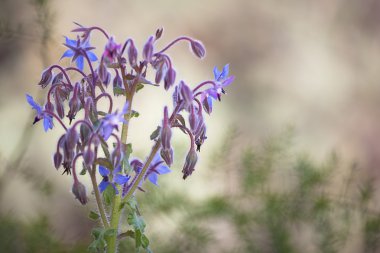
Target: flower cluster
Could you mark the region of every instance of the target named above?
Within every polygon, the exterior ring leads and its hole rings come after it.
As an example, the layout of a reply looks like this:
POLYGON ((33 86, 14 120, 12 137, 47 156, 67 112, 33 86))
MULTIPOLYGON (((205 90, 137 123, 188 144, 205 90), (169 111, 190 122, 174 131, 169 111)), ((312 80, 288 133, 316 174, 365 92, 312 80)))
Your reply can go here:
POLYGON ((190 147, 182 170, 184 180, 193 173, 198 157, 197 153, 207 138, 204 112, 211 115, 215 99, 220 101, 226 87, 233 81, 234 76, 228 76, 229 65, 224 66, 223 70, 214 69, 214 79, 202 82, 193 88, 183 81, 176 81, 177 73, 167 52, 173 46, 181 41, 187 42, 195 56, 202 59, 205 55, 205 49, 201 42, 188 37, 178 37, 161 50, 157 50, 156 43, 162 36, 163 30, 159 28, 154 35, 149 37, 140 54, 133 39, 128 39, 123 43, 118 43, 115 38, 99 27, 85 27, 78 24, 77 28, 73 30, 76 39, 65 38, 64 45, 67 49, 60 59, 69 58, 75 65, 66 66, 60 65, 53 65, 44 70, 39 85, 48 89, 46 103, 42 106, 35 102, 31 96, 27 94, 27 101, 37 112, 33 123, 43 120, 44 131, 48 131, 59 124, 65 131, 59 139, 53 157, 54 165, 57 170, 63 167, 63 173, 72 174, 74 181, 72 191, 81 204, 86 204, 88 200, 85 186, 79 181, 77 172, 78 158, 82 161, 81 175, 88 173, 91 177, 98 204, 102 201, 96 193, 111 191, 122 198, 130 198, 138 188, 142 190, 144 180, 148 180, 158 186, 158 175, 169 173, 174 160, 174 152, 171 144, 173 128, 178 128, 189 137, 190 147), (132 145, 127 143, 128 127, 133 117, 137 117, 138 113, 132 110, 132 99, 138 91, 146 86, 161 86, 161 83, 166 91, 172 89, 173 108, 171 112, 168 106, 164 106, 162 124, 150 135, 154 144, 151 152, 144 161, 137 158, 130 159, 132 145), (91 45, 91 36, 94 31, 100 32, 105 38, 106 42, 101 56, 96 56, 91 45), (122 108, 114 110, 114 96, 125 96, 125 103, 122 108), (98 107, 99 100, 107 99, 108 111, 101 111, 98 107), (154 80, 147 80, 147 72, 153 72, 154 80), (103 177, 98 185, 96 175, 103 177))

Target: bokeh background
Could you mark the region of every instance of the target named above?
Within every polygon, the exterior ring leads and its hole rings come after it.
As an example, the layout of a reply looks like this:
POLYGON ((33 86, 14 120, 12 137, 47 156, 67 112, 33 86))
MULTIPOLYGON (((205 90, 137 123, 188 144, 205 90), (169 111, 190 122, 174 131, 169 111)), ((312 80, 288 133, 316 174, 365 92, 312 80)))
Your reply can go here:
MULTIPOLYGON (((237 0, 183 1, 168 0, 148 1, 0 0, 0 252, 84 252, 91 241, 90 231, 97 224, 87 219, 88 212, 94 208, 94 199, 84 209, 71 194, 71 179, 54 170, 51 158, 61 129, 45 133, 40 125, 32 127, 33 113, 25 99, 26 92, 42 100, 46 92, 37 86, 42 70, 58 61, 64 50, 64 38, 74 27, 73 21, 86 25, 99 25, 114 35, 119 42, 133 36, 140 50, 148 37, 159 27, 164 27, 164 35, 157 47, 162 47, 178 36, 187 35, 202 41, 207 49, 207 57, 201 61, 194 57, 183 43, 170 51, 178 77, 193 85, 212 77, 212 69, 230 62, 230 72, 237 77, 221 103, 216 103, 212 117, 207 119, 208 139, 202 150, 196 172, 186 181, 182 181, 180 171, 186 151, 187 139, 178 132, 173 140, 177 151, 173 173, 160 177, 160 188, 148 187, 147 192, 138 194, 153 252, 379 252, 380 228, 379 192, 377 188, 380 176, 380 0, 328 0, 310 1, 292 0, 274 1, 237 0)), ((163 89, 146 88, 139 94, 134 107, 142 115, 132 125, 131 136, 135 156, 144 157, 151 147, 150 134, 160 122, 163 106, 171 97, 163 89)), ((92 36, 92 43, 100 53, 105 42, 101 36, 92 36)), ((125 252, 134 247, 132 243, 123 241, 120 252, 125 252)))

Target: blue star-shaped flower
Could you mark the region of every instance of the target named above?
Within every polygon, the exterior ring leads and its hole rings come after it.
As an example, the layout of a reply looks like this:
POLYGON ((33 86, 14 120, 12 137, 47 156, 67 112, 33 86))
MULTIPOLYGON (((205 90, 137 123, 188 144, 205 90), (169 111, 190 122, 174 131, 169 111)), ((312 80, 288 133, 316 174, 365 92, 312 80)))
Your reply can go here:
POLYGON ((209 115, 212 111, 212 107, 213 101, 212 99, 221 101, 221 95, 226 93, 224 89, 224 87, 228 86, 229 85, 233 82, 235 77, 233 76, 228 76, 229 70, 229 64, 227 64, 223 67, 222 71, 219 71, 217 67, 214 67, 214 77, 216 85, 204 91, 201 96, 201 100, 205 109, 205 110, 209 115))
POLYGON ((33 123, 34 124, 40 120, 43 119, 43 124, 45 132, 46 132, 50 129, 52 129, 54 125, 52 116, 48 115, 47 114, 43 112, 43 108, 38 104, 34 101, 33 97, 27 94, 26 93, 26 98, 28 103, 32 106, 32 109, 36 110, 37 114, 33 123))
POLYGON ((77 40, 72 40, 65 36, 65 38, 66 42, 64 44, 65 46, 69 48, 69 49, 65 51, 61 58, 61 59, 67 57, 72 57, 72 61, 75 61, 78 68, 78 69, 83 70, 84 64, 84 54, 86 54, 90 60, 91 61, 97 61, 98 59, 96 55, 93 52, 89 51, 95 48, 89 45, 89 41, 88 39, 84 42, 80 41, 79 37, 77 40))
POLYGON ((119 123, 126 123, 124 116, 128 111, 128 103, 125 103, 125 104, 121 112, 117 112, 117 111, 111 114, 107 114, 102 120, 102 122, 100 126, 101 133, 104 139, 107 140, 110 136, 115 128, 117 131, 119 123))
POLYGON ((153 159, 147 173, 145 177, 145 179, 148 178, 151 183, 157 186, 158 186, 158 175, 166 174, 171 172, 171 170, 166 166, 164 162, 161 158, 159 154, 157 153, 153 159))
POLYGON ((113 187, 117 195, 118 193, 118 189, 116 188, 116 184, 121 185, 123 185, 127 183, 130 178, 131 177, 120 174, 121 168, 122 167, 117 167, 117 168, 113 170, 113 182, 111 182, 109 177, 110 173, 110 170, 102 166, 99 166, 99 172, 103 179, 100 183, 98 187, 99 187, 100 192, 102 192, 110 185, 113 187))

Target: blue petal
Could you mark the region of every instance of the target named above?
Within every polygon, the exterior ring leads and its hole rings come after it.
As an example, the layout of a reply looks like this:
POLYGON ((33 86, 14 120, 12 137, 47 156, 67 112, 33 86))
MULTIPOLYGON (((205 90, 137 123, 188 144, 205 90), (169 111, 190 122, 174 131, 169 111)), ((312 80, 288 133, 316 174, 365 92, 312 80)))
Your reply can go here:
POLYGON ((99 187, 100 192, 103 192, 107 187, 110 183, 103 180, 102 180, 98 187, 99 187))
POLYGON ((27 101, 32 107, 32 108, 36 110, 39 115, 42 111, 42 107, 35 102, 32 96, 31 96, 27 94, 26 95, 27 101))
POLYGON ((217 80, 218 80, 218 78, 220 75, 220 73, 217 67, 215 66, 213 71, 214 75, 214 79, 217 80))
POLYGON ((123 185, 128 182, 129 178, 128 176, 124 176, 120 174, 116 174, 114 178, 114 182, 120 185, 123 185))
POLYGON ((81 54, 80 56, 78 56, 76 60, 76 64, 78 68, 78 69, 83 70, 84 66, 84 58, 81 54))
POLYGON ((74 55, 74 51, 70 49, 68 49, 68 51, 67 49, 61 57, 61 59, 67 57, 72 57, 74 55))
POLYGON ((100 175, 104 177, 104 176, 108 176, 110 173, 110 171, 106 168, 102 166, 99 166, 99 171, 100 175))
POLYGON ((156 171, 161 175, 162 174, 166 174, 171 172, 171 171, 167 166, 163 165, 159 166, 157 169, 156 167, 156 171))
POLYGON ((154 173, 151 173, 148 177, 149 181, 155 185, 159 186, 158 185, 158 178, 157 174, 153 172, 154 173))
POLYGON ((112 133, 113 129, 113 126, 112 126, 108 124, 107 125, 103 127, 103 137, 105 140, 109 140, 108 139, 112 133))
POLYGON ((96 61, 99 59, 97 57, 93 52, 87 51, 87 56, 89 57, 90 61, 96 61))
POLYGON ((49 131, 48 130, 53 128, 53 122, 51 117, 49 116, 44 116, 43 120, 43 124, 45 132, 49 131))
POLYGON ((228 75, 229 71, 229 64, 226 64, 223 68, 222 73, 221 73, 219 78, 218 81, 221 80, 225 79, 228 75))
POLYGON ((72 46, 76 47, 77 43, 77 40, 73 40, 69 39, 66 35, 65 37, 65 43, 71 46, 72 46))

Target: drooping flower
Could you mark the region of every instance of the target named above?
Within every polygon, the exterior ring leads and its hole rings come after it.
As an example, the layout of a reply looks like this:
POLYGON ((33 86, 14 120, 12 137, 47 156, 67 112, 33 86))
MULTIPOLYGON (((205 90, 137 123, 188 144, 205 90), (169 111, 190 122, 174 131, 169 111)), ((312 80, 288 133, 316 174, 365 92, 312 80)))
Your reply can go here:
POLYGON ((99 166, 99 172, 103 179, 100 183, 98 187, 99 187, 100 192, 102 192, 110 185, 113 187, 116 193, 117 194, 118 194, 118 190, 116 186, 116 184, 121 185, 123 185, 127 183, 130 178, 129 176, 124 175, 120 174, 121 168, 120 166, 114 169, 113 172, 113 178, 111 182, 110 177, 111 171, 106 168, 102 166, 99 166))
POLYGON ((49 115, 43 112, 43 108, 37 103, 34 101, 33 97, 27 94, 26 93, 27 102, 31 105, 34 110, 36 110, 37 114, 35 117, 33 124, 34 124, 42 119, 43 119, 43 124, 45 132, 46 132, 50 129, 52 129, 54 125, 52 116, 49 115))
POLYGON ((109 39, 108 43, 106 44, 104 53, 103 54, 104 58, 109 62, 113 62, 118 55, 119 55, 121 48, 121 44, 117 44, 114 39, 115 38, 111 36, 109 39))
POLYGON ((124 118, 124 114, 126 114, 128 110, 128 102, 127 102, 120 113, 117 111, 113 113, 109 114, 108 114, 102 119, 102 123, 100 125, 100 130, 103 137, 106 141, 109 138, 115 128, 118 132, 118 127, 120 123, 126 123, 126 121, 124 118))
POLYGON ((63 44, 70 49, 65 51, 61 58, 61 59, 67 57, 72 57, 72 61, 75 61, 78 68, 78 69, 83 70, 84 64, 84 60, 85 54, 87 55, 91 62, 92 61, 97 61, 98 59, 96 55, 93 52, 89 51, 95 48, 91 47, 88 39, 84 42, 79 39, 79 38, 76 40, 72 40, 65 36, 66 42, 63 44))
POLYGON ((157 186, 158 186, 158 175, 166 174, 171 172, 171 170, 166 166, 158 153, 157 153, 153 159, 145 176, 145 180, 147 177, 151 183, 157 186))

